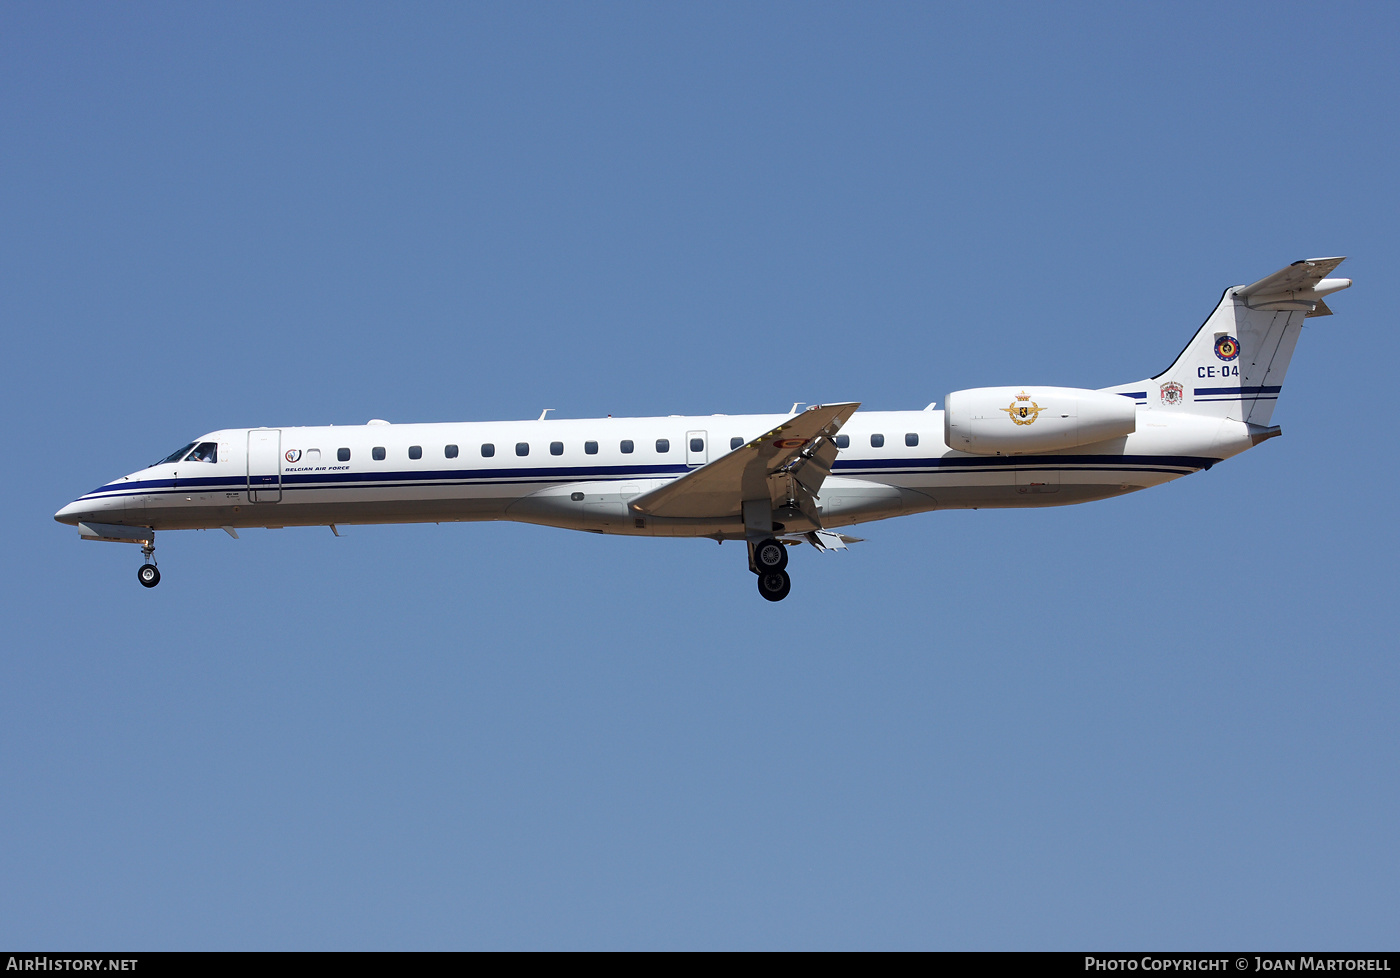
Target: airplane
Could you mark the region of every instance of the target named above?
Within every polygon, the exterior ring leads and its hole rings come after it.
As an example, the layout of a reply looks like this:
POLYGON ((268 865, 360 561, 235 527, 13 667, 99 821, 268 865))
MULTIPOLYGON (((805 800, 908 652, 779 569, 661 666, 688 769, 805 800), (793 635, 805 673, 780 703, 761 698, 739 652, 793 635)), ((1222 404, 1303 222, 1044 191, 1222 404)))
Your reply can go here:
POLYGON ((1301 260, 1249 285, 1231 287, 1168 370, 1149 379, 1097 390, 1028 384, 954 391, 945 397, 943 410, 859 412, 859 402, 822 404, 782 414, 563 419, 480 422, 225 429, 202 435, 160 461, 103 485, 60 509, 54 519, 78 528, 82 539, 140 544, 144 560, 137 578, 148 589, 161 581, 153 553, 156 530, 222 529, 234 538, 247 527, 327 526, 336 534, 346 524, 509 520, 599 533, 743 541, 762 597, 778 602, 790 594, 789 547, 809 543, 819 551, 842 550, 858 540, 839 531, 857 524, 935 510, 1057 506, 1103 499, 1153 486, 1205 469, 1282 433, 1271 419, 1304 319, 1333 314, 1322 297, 1352 285, 1350 278, 1328 278, 1344 257, 1301 260))

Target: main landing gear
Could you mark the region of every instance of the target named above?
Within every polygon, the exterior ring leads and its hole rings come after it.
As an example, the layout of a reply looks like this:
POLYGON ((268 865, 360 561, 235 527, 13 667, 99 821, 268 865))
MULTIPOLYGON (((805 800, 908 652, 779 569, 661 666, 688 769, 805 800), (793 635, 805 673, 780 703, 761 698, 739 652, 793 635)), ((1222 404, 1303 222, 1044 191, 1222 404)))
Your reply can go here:
POLYGON ((791 580, 785 569, 788 562, 787 548, 775 539, 767 538, 752 545, 752 565, 758 577, 758 588, 761 595, 767 600, 777 602, 787 597, 791 589, 791 580))
POLYGON ((761 571, 780 571, 784 570, 788 562, 787 548, 774 539, 769 538, 754 544, 754 564, 761 571))
POLYGON ((791 578, 785 570, 777 571, 761 571, 758 576, 758 588, 761 595, 766 599, 774 602, 783 600, 791 592, 791 578))
POLYGON ((147 588, 154 588, 160 582, 160 574, 153 557, 154 550, 153 541, 142 546, 141 550, 146 562, 138 570, 138 579, 141 585, 147 588))

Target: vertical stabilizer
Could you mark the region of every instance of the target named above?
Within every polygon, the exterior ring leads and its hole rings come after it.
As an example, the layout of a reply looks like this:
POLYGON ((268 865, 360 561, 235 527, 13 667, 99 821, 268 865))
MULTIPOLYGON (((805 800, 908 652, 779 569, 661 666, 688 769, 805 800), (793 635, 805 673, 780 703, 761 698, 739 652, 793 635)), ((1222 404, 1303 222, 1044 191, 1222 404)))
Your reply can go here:
POLYGON ((1257 426, 1268 426, 1305 318, 1331 314, 1322 297, 1351 285, 1351 280, 1325 277, 1345 259, 1339 257, 1300 261, 1250 285, 1227 289, 1217 307, 1169 369, 1146 383, 1146 406, 1247 422, 1257 426))

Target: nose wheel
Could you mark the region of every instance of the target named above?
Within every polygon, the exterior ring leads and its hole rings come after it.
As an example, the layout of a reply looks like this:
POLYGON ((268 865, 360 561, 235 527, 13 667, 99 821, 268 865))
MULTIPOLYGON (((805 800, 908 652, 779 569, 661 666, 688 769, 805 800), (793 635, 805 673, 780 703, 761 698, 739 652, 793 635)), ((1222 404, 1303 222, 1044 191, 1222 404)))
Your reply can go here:
POLYGON ((150 588, 157 586, 160 580, 160 574, 153 557, 154 549, 153 544, 148 544, 141 547, 143 556, 147 562, 138 569, 138 580, 143 587, 150 588))

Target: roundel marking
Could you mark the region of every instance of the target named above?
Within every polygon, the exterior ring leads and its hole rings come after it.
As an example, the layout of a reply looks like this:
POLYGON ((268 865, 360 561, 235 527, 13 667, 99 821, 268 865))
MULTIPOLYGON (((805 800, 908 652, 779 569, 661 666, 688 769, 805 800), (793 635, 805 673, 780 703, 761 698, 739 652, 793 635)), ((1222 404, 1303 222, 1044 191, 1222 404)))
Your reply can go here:
POLYGON ((1218 338, 1215 343, 1214 348, 1215 355, 1222 361, 1230 361, 1236 359, 1240 351, 1238 340, 1231 336, 1226 335, 1218 338))
POLYGON ((777 448, 788 450, 802 447, 808 443, 809 439, 789 438, 775 440, 772 444, 777 448))
POLYGON ((300 459, 302 452, 298 449, 287 450, 285 454, 286 461, 290 463, 296 463, 300 459))

